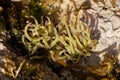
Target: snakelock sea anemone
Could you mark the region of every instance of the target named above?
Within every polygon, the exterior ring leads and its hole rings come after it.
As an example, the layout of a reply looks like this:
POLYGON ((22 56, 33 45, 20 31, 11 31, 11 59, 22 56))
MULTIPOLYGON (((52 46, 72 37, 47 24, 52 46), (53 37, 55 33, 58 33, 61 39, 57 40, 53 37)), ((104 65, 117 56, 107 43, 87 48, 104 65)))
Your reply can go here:
POLYGON ((90 56, 95 47, 94 40, 92 40, 90 36, 91 30, 89 26, 85 23, 80 20, 80 19, 82 16, 82 11, 79 11, 77 14, 73 13, 71 13, 69 17, 65 17, 67 16, 61 18, 59 23, 55 26, 53 24, 55 23, 52 23, 48 16, 47 19, 44 23, 39 24, 37 20, 33 17, 35 23, 30 22, 25 26, 24 31, 24 35, 22 37, 22 41, 26 47, 31 53, 29 54, 31 54, 35 53, 38 48, 44 48, 48 50, 50 55, 50 58, 52 58, 52 60, 56 62, 60 62, 67 63, 69 61, 71 61, 73 63, 78 63, 80 61, 80 57, 83 56, 90 56))

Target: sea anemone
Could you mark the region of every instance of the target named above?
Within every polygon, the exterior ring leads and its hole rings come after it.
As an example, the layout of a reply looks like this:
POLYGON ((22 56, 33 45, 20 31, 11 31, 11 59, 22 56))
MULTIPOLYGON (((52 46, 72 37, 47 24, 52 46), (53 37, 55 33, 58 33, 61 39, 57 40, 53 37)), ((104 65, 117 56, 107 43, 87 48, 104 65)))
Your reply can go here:
POLYGON ((94 49, 95 45, 92 39, 91 38, 91 34, 90 36, 91 31, 90 27, 85 23, 80 20, 81 16, 82 18, 82 13, 81 11, 76 14, 72 13, 71 13, 70 17, 69 15, 70 21, 66 16, 61 18, 59 23, 55 26, 53 24, 49 18, 48 16, 47 19, 44 24, 39 24, 37 20, 33 16, 35 23, 33 23, 29 22, 25 27, 24 32, 24 34, 22 38, 22 41, 27 48, 31 53, 29 54, 31 54, 35 53, 38 48, 44 48, 48 50, 51 58, 54 60, 52 61, 64 60, 66 62, 71 61, 73 63, 78 63, 80 61, 80 57, 83 56, 90 56, 90 55, 94 49))

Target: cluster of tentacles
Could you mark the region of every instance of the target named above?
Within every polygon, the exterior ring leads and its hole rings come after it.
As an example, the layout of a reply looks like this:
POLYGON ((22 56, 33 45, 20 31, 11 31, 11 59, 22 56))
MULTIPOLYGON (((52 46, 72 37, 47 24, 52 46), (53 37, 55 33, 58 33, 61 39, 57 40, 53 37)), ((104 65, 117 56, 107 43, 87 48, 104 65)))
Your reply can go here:
POLYGON ((80 11, 77 15, 73 14, 72 14, 69 16, 71 20, 69 20, 69 22, 67 17, 62 17, 62 18, 58 24, 59 25, 54 26, 50 19, 48 17, 44 24, 39 24, 37 20, 34 18, 35 23, 33 23, 29 22, 25 27, 24 31, 24 35, 22 37, 22 41, 27 48, 31 53, 31 54, 35 53, 35 51, 39 48, 44 48, 49 50, 50 57, 54 60, 52 61, 62 60, 66 62, 69 61, 73 61, 71 62, 76 63, 80 61, 80 57, 83 56, 89 56, 92 52, 93 51, 95 46, 93 41, 90 36, 91 36, 90 34, 91 30, 89 26, 85 23, 80 20, 82 14, 80 11))

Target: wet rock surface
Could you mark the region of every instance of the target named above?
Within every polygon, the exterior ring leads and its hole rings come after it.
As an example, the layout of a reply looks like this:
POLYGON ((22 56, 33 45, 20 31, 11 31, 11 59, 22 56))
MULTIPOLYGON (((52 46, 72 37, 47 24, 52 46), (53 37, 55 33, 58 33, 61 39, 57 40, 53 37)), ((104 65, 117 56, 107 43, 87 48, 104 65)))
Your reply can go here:
MULTIPOLYGON (((110 0, 105 0, 107 1, 105 3, 104 0, 101 0, 100 2, 97 0, 88 0, 88 2, 86 3, 87 0, 81 0, 79 5, 79 0, 75 0, 74 3, 76 4, 76 8, 78 9, 80 8, 85 9, 84 12, 84 17, 80 20, 83 20, 85 22, 95 30, 97 27, 97 31, 94 31, 93 35, 94 37, 92 38, 97 38, 98 40, 97 47, 96 45, 95 52, 88 57, 82 57, 80 62, 81 63, 66 67, 55 67, 59 65, 54 64, 47 64, 48 61, 43 59, 44 60, 27 61, 27 58, 24 56, 20 55, 20 52, 16 53, 18 52, 10 46, 4 41, 6 37, 6 32, 1 32, 0 37, 0 80, 14 80, 15 77, 16 79, 17 80, 76 80, 83 79, 83 78, 87 80, 119 80, 120 68, 120 10, 120 1, 118 0, 111 0, 114 2, 110 2, 110 0), (91 74, 93 75, 88 75, 91 74), (20 67, 20 71, 19 69, 20 67)), ((74 10, 72 1, 67 0, 63 0, 63 2, 61 5, 61 9, 59 10, 64 11, 62 12, 60 17, 61 17, 67 14, 66 13, 64 10, 67 9, 67 5, 71 6, 69 8, 74 10)), ((56 2, 54 0, 54 6, 58 7, 56 2)), ((1 4, 0 7, 0 14, 4 8, 2 9, 1 4)), ((52 3, 50 3, 48 4, 52 5, 52 3)))
POLYGON ((25 58, 16 55, 16 53, 14 53, 11 49, 7 48, 10 46, 6 45, 5 44, 4 42, 0 42, 0 80, 14 80, 14 78, 16 78, 15 80, 21 80, 21 79, 25 80, 23 79, 28 80, 40 80, 38 79, 44 80, 48 79, 53 80, 60 80, 55 73, 53 73, 51 69, 48 66, 47 68, 46 62, 42 62, 38 61, 39 63, 40 64, 33 62, 35 61, 30 62, 26 62, 23 67, 23 64, 22 67, 22 71, 20 68, 20 71, 18 70, 21 64, 25 59, 25 58), (16 72, 19 71, 18 73, 16 72))

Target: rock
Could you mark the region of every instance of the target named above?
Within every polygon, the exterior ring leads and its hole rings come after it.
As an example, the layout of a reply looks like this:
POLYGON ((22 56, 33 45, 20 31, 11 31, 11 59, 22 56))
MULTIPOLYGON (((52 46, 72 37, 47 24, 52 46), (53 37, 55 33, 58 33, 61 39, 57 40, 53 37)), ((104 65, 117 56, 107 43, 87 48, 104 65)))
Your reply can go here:
POLYGON ((106 19, 110 19, 114 14, 114 12, 108 9, 109 10, 103 10, 98 14, 101 16, 106 19))
POLYGON ((114 15, 114 17, 113 15, 110 19, 110 23, 111 22, 113 26, 112 25, 113 30, 118 29, 120 26, 120 17, 114 15))
POLYGON ((10 76, 11 78, 13 71, 13 67, 14 69, 15 65, 12 65, 15 63, 11 60, 16 57, 14 53, 10 52, 8 48, 5 46, 3 42, 0 42, 0 80, 11 80, 10 76))

